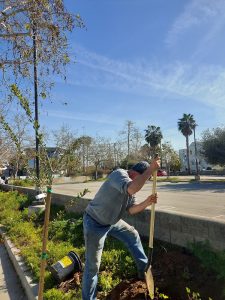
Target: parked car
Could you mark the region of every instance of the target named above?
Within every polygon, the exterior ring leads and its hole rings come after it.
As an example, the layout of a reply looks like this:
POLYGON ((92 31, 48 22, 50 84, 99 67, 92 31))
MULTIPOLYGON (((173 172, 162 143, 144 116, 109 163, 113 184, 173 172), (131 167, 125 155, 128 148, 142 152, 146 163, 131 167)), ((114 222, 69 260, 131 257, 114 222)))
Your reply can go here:
POLYGON ((165 170, 159 169, 157 172, 157 176, 167 176, 167 172, 165 170))

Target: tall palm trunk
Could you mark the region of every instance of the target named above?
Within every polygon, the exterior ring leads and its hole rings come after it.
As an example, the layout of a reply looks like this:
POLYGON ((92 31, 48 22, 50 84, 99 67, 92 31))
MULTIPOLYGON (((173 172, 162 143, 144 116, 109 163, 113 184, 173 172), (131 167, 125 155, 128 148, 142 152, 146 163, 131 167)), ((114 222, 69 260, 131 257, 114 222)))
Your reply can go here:
POLYGON ((160 163, 160 167, 162 170, 162 160, 163 162, 162 153, 162 143, 160 139, 160 158, 161 158, 160 163))
POLYGON ((189 137, 187 134, 186 139, 186 143, 187 155, 187 159, 188 173, 190 176, 190 165, 189 150, 189 137))

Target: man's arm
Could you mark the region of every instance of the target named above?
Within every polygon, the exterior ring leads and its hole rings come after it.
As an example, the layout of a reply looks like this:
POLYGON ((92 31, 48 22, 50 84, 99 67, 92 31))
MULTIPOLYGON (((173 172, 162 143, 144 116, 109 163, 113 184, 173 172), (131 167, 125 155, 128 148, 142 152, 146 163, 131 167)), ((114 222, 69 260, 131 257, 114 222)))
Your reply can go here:
POLYGON ((152 173, 160 167, 160 161, 158 157, 157 159, 153 160, 150 166, 146 169, 144 173, 139 175, 134 179, 133 180, 129 185, 127 190, 130 196, 131 195, 132 195, 139 191, 143 186, 148 179, 152 174, 152 173))
POLYGON ((128 209, 128 212, 132 215, 138 213, 142 211, 147 207, 153 203, 157 203, 157 193, 156 195, 152 195, 147 198, 147 199, 142 202, 138 204, 136 204, 132 206, 128 209))

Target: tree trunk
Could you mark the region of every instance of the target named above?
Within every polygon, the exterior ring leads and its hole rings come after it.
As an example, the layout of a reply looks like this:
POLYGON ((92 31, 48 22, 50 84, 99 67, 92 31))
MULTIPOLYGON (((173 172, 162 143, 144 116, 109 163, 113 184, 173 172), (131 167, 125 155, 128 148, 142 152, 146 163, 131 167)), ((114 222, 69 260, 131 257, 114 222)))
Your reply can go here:
POLYGON ((163 162, 162 153, 162 144, 160 139, 160 167, 162 170, 162 160, 163 162))
POLYGON ((99 179, 98 178, 98 165, 95 165, 95 180, 99 179))

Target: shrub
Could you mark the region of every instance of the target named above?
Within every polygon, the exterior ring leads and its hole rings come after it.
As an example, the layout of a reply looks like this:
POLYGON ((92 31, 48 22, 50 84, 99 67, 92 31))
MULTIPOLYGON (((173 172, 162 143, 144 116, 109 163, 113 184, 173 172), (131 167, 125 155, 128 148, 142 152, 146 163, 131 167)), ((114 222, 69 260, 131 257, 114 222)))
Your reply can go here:
POLYGON ((81 291, 70 291, 70 292, 66 294, 59 290, 55 288, 51 289, 44 293, 44 299, 47 300, 74 300, 74 299, 78 300, 82 300, 81 291))
POLYGON ((27 178, 25 179, 10 179, 9 184, 11 184, 15 186, 20 186, 27 187, 34 186, 35 184, 33 180, 27 178))
POLYGON ((53 240, 54 241, 59 241, 59 240, 63 241, 67 241, 77 247, 84 245, 83 232, 82 230, 83 228, 82 218, 77 218, 79 219, 60 220, 56 220, 52 221, 49 227, 49 238, 53 240))

